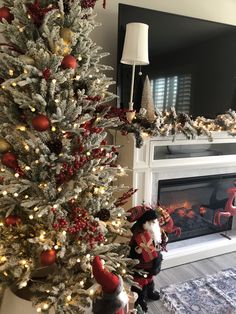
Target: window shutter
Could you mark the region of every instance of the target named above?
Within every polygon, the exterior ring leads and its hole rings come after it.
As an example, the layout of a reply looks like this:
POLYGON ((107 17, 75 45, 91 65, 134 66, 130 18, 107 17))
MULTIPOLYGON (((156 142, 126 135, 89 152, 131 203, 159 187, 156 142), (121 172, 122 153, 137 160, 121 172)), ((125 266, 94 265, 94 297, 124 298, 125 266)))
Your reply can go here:
POLYGON ((152 80, 151 81, 151 85, 153 96, 155 108, 160 111, 162 111, 171 107, 175 107, 177 112, 182 112, 189 113, 190 109, 191 85, 191 74, 185 74, 183 75, 167 77, 162 77, 152 80))

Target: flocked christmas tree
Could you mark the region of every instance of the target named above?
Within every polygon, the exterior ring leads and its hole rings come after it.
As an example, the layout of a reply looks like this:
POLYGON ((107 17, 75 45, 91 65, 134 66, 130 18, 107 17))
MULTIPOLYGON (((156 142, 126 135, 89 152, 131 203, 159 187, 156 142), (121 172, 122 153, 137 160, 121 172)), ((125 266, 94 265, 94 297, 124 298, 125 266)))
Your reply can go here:
POLYGON ((116 125, 116 119, 107 117, 107 106, 102 106, 114 97, 107 89, 113 81, 101 72, 111 69, 99 62, 105 55, 88 36, 97 24, 94 20, 93 7, 96 1, 82 0, 3 0, 4 6, 0 10, 1 29, 6 42, 1 44, 0 69, 1 88, 0 139, 1 164, 0 201, 0 281, 9 286, 14 285, 20 288, 29 287, 33 292, 33 303, 39 312, 46 312, 53 306, 57 313, 83 313, 83 308, 87 306, 94 282, 91 273, 91 262, 94 255, 100 255, 106 263, 106 267, 116 273, 128 278, 130 260, 126 259, 127 247, 114 242, 117 236, 125 232, 127 223, 125 212, 120 206, 123 199, 117 201, 112 194, 119 189, 113 183, 115 175, 123 175, 123 169, 116 165, 117 148, 106 143, 106 129, 116 125))

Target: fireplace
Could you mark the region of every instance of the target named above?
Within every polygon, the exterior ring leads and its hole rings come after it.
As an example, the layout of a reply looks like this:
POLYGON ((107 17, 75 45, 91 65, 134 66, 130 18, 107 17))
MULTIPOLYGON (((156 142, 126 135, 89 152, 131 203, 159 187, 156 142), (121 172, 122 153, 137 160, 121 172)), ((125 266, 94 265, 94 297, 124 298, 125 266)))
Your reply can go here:
POLYGON ((235 188, 234 183, 236 179, 236 139, 225 132, 214 132, 213 137, 213 143, 209 143, 208 138, 201 136, 194 140, 187 140, 183 135, 176 135, 174 142, 172 136, 168 137, 145 138, 143 147, 139 150, 135 146, 135 140, 131 134, 126 137, 114 134, 115 144, 121 145, 119 160, 121 166, 131 169, 127 176, 120 178, 119 184, 139 189, 127 206, 127 210, 133 206, 144 203, 148 205, 156 205, 158 201, 164 206, 172 208, 172 217, 176 226, 182 227, 182 234, 179 239, 174 233, 169 235, 168 252, 163 252, 163 269, 234 251, 236 247, 236 217, 221 217, 219 222, 218 210, 223 211, 225 207, 225 202, 228 197, 228 189, 235 188), (223 235, 227 234, 228 238, 223 235))
POLYGON ((236 174, 228 174, 226 175, 218 175, 188 178, 164 180, 159 180, 158 203, 168 210, 176 226, 181 228, 181 236, 177 236, 175 233, 169 234, 169 242, 179 241, 210 234, 231 230, 232 226, 232 217, 220 217, 219 223, 216 218, 219 211, 224 211, 229 197, 227 191, 230 189, 236 189, 234 183, 236 178, 236 174))

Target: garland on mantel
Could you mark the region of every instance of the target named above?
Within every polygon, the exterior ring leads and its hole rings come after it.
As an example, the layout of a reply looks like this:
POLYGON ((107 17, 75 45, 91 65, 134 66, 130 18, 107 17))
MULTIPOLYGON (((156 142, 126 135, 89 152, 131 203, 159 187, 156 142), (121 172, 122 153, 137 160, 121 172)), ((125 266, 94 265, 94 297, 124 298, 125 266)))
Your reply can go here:
POLYGON ((173 142, 175 139, 177 134, 181 134, 185 135, 187 139, 196 139, 199 135, 206 135, 209 141, 213 141, 213 137, 212 132, 216 132, 227 131, 229 135, 236 136, 236 112, 231 109, 224 114, 220 114, 214 119, 208 119, 204 117, 197 117, 194 121, 187 113, 176 113, 175 108, 171 108, 170 111, 157 112, 155 120, 152 122, 145 117, 145 112, 137 113, 133 119, 129 122, 127 116, 130 111, 126 110, 112 108, 109 115, 120 117, 121 124, 118 128, 124 136, 129 133, 133 133, 136 140, 136 147, 139 148, 143 146, 143 138, 148 136, 152 137, 157 136, 173 136, 173 142))

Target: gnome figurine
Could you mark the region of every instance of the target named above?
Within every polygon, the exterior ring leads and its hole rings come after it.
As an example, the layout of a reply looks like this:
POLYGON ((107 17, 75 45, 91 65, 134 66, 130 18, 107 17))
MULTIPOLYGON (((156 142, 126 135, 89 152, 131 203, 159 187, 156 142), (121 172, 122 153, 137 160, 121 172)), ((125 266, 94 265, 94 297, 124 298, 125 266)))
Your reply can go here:
POLYGON ((136 302, 136 306, 140 305, 143 311, 147 312, 148 308, 146 300, 158 300, 160 297, 159 293, 154 289, 154 285, 153 276, 158 274, 161 270, 162 256, 161 251, 165 241, 164 236, 159 226, 158 215, 157 211, 144 205, 135 207, 130 210, 129 222, 135 222, 131 229, 132 233, 132 236, 130 244, 130 257, 139 260, 139 264, 136 266, 136 270, 134 274, 134 280, 140 288, 133 286, 131 290, 139 294, 136 302), (145 271, 146 274, 142 275, 139 272, 140 270, 145 271))
POLYGON ((93 314, 128 314, 128 296, 124 289, 123 282, 122 278, 110 272, 104 268, 101 260, 99 256, 96 256, 93 261, 92 268, 94 277, 98 284, 100 284, 102 289, 102 294, 94 300, 93 305, 93 314))

